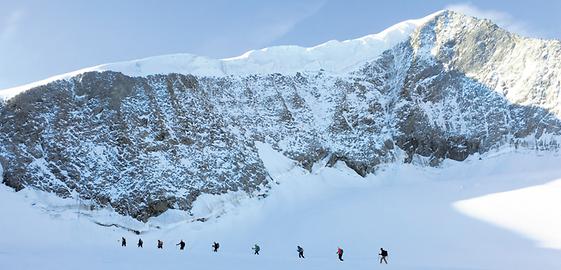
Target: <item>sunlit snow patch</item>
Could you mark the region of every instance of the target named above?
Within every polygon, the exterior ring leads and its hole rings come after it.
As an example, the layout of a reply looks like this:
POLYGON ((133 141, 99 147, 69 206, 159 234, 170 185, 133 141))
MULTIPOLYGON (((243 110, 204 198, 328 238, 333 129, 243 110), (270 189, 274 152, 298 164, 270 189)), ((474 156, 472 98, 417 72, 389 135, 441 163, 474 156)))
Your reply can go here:
POLYGON ((515 231, 532 239, 538 242, 540 246, 548 248, 561 249, 561 178, 546 184, 511 191, 496 193, 471 199, 459 201, 454 204, 454 207, 465 214, 508 229, 515 231))

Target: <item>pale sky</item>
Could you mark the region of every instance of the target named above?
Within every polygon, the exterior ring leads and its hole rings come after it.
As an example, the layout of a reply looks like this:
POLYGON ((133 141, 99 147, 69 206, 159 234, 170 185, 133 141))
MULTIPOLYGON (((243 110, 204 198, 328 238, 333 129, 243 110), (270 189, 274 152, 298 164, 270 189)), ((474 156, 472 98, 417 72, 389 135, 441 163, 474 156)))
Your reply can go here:
POLYGON ((75 0, 0 0, 0 89, 11 87, 43 79, 55 75, 99 64, 174 53, 190 53, 217 58, 237 56, 249 50, 276 45, 290 44, 304 46, 313 46, 333 39, 344 40, 379 32, 390 26, 403 20, 419 18, 442 9, 451 8, 472 15, 489 18, 508 29, 527 36, 554 39, 561 39, 561 1, 535 0, 531 1, 481 0, 464 2, 439 0, 431 1, 305 0, 230 0, 183 1, 177 0, 99 0, 95 1, 75 0))

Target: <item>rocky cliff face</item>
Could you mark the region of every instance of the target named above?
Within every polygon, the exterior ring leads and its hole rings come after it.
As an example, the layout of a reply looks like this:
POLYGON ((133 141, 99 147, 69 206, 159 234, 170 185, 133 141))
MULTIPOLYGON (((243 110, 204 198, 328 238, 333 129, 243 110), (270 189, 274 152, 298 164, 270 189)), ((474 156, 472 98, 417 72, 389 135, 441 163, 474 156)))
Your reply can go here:
POLYGON ((130 77, 117 72, 90 72, 28 90, 0 104, 0 159, 5 184, 18 189, 30 186, 66 197, 79 196, 99 206, 111 206, 119 212, 144 221, 170 208, 187 210, 200 193, 219 194, 240 189, 251 195, 263 195, 272 182, 257 153, 254 141, 266 142, 307 168, 320 160, 327 160, 327 166, 341 160, 362 176, 372 172, 382 163, 422 160, 435 167, 444 159, 463 160, 473 153, 481 153, 506 144, 545 150, 559 148, 558 137, 561 133, 561 42, 526 39, 504 31, 488 21, 468 17, 452 12, 443 12, 419 28, 407 39, 347 74, 330 74, 322 71, 312 72, 215 77, 176 74, 130 77))

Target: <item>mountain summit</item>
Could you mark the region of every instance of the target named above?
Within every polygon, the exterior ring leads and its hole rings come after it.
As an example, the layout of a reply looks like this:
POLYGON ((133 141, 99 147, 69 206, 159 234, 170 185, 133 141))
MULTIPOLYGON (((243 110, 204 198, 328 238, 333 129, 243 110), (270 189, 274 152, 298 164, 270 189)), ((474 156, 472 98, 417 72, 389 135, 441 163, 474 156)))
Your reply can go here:
POLYGON ((362 176, 373 172, 383 163, 400 162, 437 166, 445 159, 464 160, 469 156, 505 146, 522 147, 543 150, 558 149, 561 130, 561 42, 525 38, 505 31, 488 20, 482 20, 450 11, 441 11, 420 19, 397 24, 380 33, 349 41, 331 41, 315 47, 281 46, 252 51, 238 57, 218 60, 190 55, 172 55, 98 66, 62 75, 33 84, 0 92, 0 159, 4 184, 19 189, 31 187, 67 197, 77 196, 91 203, 91 207, 110 206, 119 212, 144 221, 169 209, 189 210, 200 193, 219 194, 241 190, 251 196, 266 195, 268 187, 274 184, 258 152, 259 143, 268 144, 310 171, 314 165, 331 166, 342 162, 362 176))

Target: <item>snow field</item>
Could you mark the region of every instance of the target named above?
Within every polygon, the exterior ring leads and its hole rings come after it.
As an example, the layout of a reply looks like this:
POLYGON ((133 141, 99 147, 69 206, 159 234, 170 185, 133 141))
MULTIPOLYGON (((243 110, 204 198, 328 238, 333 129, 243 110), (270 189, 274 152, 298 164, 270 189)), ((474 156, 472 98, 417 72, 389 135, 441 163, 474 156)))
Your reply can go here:
MULTIPOLYGON (((532 219, 532 214, 558 222, 560 205, 541 205, 552 202, 535 193, 526 206, 540 211, 511 211, 500 201, 484 199, 505 193, 514 196, 509 202, 516 202, 518 194, 525 194, 527 189, 545 194, 559 193, 556 182, 545 184, 561 178, 560 157, 553 153, 494 153, 478 159, 473 157, 463 163, 447 162, 439 169, 400 164, 387 165, 376 174, 362 179, 342 164, 329 168, 317 166, 309 173, 295 166, 293 162, 264 144, 258 144, 261 157, 277 183, 265 199, 245 198, 235 194, 202 197, 196 204, 193 217, 179 211, 167 213, 144 224, 116 215, 108 210, 95 213, 83 210, 79 216, 69 200, 62 200, 27 191, 17 194, 5 187, 0 188, 0 215, 4 217, 0 223, 0 269, 167 269, 179 267, 198 269, 488 269, 557 269, 561 268, 560 252, 555 235, 561 235, 561 226, 539 226, 541 219, 532 219), (122 229, 95 225, 92 220, 117 223, 143 230, 144 249, 136 248, 137 235, 122 229), (380 246, 389 251, 389 265, 379 265, 377 256, 380 246), (531 220, 543 233, 537 234, 521 224, 531 220), (344 262, 338 262, 335 253, 339 245, 345 250, 344 262), (200 215, 208 217, 221 215, 206 222, 187 222, 200 215), (296 245, 304 246, 306 259, 297 259, 296 245), (251 247, 256 243, 262 248, 260 257, 252 255, 251 247), (187 250, 182 252, 174 245, 182 239, 187 242, 187 250), (212 241, 221 242, 220 252, 215 254, 211 250, 212 241), (516 217, 505 224, 498 213, 516 217), (164 250, 156 250, 156 239, 164 240, 164 250), (127 237, 128 247, 120 248, 120 236, 127 237), (487 210, 493 212, 486 217, 487 210)), ((529 199, 521 195, 520 200, 529 199)))

